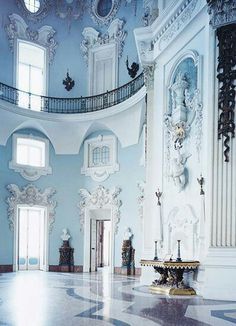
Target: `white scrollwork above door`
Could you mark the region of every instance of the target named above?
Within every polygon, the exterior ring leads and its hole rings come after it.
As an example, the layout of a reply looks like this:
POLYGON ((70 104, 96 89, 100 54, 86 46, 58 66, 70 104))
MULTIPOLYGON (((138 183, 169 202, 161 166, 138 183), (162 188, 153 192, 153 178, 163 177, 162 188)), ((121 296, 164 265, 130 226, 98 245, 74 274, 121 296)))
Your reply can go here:
POLYGON ((55 208, 57 204, 56 200, 52 200, 52 196, 56 193, 55 189, 51 188, 52 187, 46 188, 43 192, 33 184, 29 184, 21 188, 14 184, 10 184, 6 186, 6 187, 10 194, 6 201, 8 205, 8 213, 9 227, 11 231, 14 231, 17 214, 17 209, 18 205, 37 206, 42 206, 47 208, 48 220, 48 224, 49 232, 52 231, 53 224, 55 220, 55 208))
POLYGON ((82 199, 78 204, 78 208, 80 209, 80 217, 81 231, 84 226, 85 212, 86 209, 99 209, 104 208, 102 209, 110 208, 112 212, 112 217, 114 224, 114 229, 116 234, 118 231, 118 224, 120 220, 120 207, 122 204, 121 200, 118 197, 121 191, 121 187, 116 187, 111 190, 107 189, 100 185, 93 191, 91 192, 83 188, 79 190, 79 194, 82 199))

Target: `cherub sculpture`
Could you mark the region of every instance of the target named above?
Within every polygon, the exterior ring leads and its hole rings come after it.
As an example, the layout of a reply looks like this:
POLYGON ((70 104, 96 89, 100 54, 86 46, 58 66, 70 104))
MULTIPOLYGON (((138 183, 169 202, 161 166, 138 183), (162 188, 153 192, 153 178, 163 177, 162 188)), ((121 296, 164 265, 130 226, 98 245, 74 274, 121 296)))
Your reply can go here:
POLYGON ((185 166, 186 163, 188 159, 191 155, 190 153, 180 153, 180 150, 177 150, 178 156, 172 159, 172 167, 170 176, 171 176, 173 180, 175 185, 178 189, 178 192, 182 191, 186 183, 185 166))

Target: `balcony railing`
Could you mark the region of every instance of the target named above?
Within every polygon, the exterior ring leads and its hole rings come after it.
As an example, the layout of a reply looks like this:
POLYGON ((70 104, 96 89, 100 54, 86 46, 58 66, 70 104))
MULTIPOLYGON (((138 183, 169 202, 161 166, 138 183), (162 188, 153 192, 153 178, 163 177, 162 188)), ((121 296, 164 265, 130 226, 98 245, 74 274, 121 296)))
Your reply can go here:
POLYGON ((131 97, 136 93, 143 87, 144 83, 144 77, 142 73, 134 79, 128 83, 120 87, 110 91, 100 94, 94 96, 74 98, 60 98, 43 96, 37 95, 22 91, 7 85, 0 83, 0 99, 16 105, 21 107, 37 111, 41 111, 51 113, 61 113, 66 114, 81 113, 85 113, 97 111, 105 109, 111 107, 120 103, 126 100, 131 97))

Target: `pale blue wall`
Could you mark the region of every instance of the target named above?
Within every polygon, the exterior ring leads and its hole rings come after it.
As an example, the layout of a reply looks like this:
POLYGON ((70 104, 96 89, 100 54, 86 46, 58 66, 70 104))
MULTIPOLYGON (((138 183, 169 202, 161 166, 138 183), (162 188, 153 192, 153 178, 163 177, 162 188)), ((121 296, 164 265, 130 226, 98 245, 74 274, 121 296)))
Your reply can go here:
MULTIPOLYGON (((35 30, 44 25, 50 25, 56 30, 55 39, 58 43, 58 47, 56 53, 53 64, 49 68, 49 96, 72 97, 83 96, 87 95, 88 79, 87 81, 88 71, 85 62, 81 55, 80 46, 82 39, 82 32, 84 28, 90 26, 103 33, 107 31, 107 27, 100 27, 94 24, 92 19, 87 12, 82 20, 72 21, 70 33, 68 30, 67 21, 58 18, 55 13, 55 8, 50 10, 49 15, 39 23, 34 23, 27 21, 18 8, 15 0, 11 0, 5 1, 1 0, 0 11, 0 81, 9 85, 13 85, 13 55, 9 49, 9 43, 7 39, 7 35, 3 27, 9 23, 8 15, 12 13, 18 14, 24 18, 31 29, 35 30), (67 71, 69 67, 70 75, 75 81, 75 87, 68 93, 64 88, 62 83, 67 71)), ((137 54, 133 32, 134 28, 142 25, 142 18, 143 0, 137 0, 137 13, 135 17, 132 5, 126 5, 122 0, 122 4, 115 18, 119 18, 126 21, 124 29, 128 32, 126 39, 122 58, 120 59, 119 70, 119 85, 123 85, 130 80, 126 67, 125 62, 127 55, 129 56, 130 66, 133 61, 137 61, 137 54)))
MULTIPOLYGON (((43 176, 38 180, 32 183, 43 190, 47 187, 54 187, 57 191, 54 197, 58 204, 56 208, 56 217, 52 232, 50 236, 49 264, 53 265, 58 263, 59 256, 58 249, 61 245, 61 241, 60 237, 62 228, 67 227, 72 235, 71 244, 75 249, 75 265, 83 265, 83 233, 80 232, 79 213, 77 206, 79 200, 78 189, 85 188, 91 191, 95 189, 99 183, 92 181, 91 177, 86 177, 80 173, 83 162, 83 145, 81 148, 79 155, 55 155, 54 150, 50 144, 50 164, 53 171, 52 175, 43 176)), ((137 182, 144 179, 144 168, 139 165, 139 161, 142 153, 141 141, 140 144, 123 149, 118 144, 118 158, 120 166, 120 171, 110 176, 106 181, 101 184, 108 188, 119 186, 122 188, 120 195, 122 201, 121 212, 121 219, 119 225, 119 231, 115 239, 115 266, 121 266, 121 248, 125 226, 130 226, 134 234, 133 244, 136 251, 136 266, 140 260, 141 248, 141 239, 140 220, 138 216, 138 208, 137 199, 138 195, 137 182)), ((13 234, 9 229, 7 217, 7 206, 5 199, 9 194, 6 189, 6 185, 13 183, 21 187, 29 183, 17 173, 8 168, 8 164, 11 159, 12 137, 10 137, 6 146, 0 146, 0 189, 1 193, 0 210, 0 265, 5 264, 12 264, 13 242, 13 234)), ((42 134, 34 130, 25 130, 19 132, 30 133, 43 136, 42 134)), ((99 133, 108 134, 101 131, 99 133)), ((89 136, 95 136, 97 133, 89 136)))

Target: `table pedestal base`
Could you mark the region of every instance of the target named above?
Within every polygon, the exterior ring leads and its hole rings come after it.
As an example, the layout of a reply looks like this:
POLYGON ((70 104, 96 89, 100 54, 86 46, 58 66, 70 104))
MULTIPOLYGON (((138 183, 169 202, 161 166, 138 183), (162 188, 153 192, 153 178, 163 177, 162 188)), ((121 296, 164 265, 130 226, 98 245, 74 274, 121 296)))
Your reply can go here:
POLYGON ((188 288, 177 288, 169 286, 155 285, 151 285, 149 288, 151 293, 159 294, 172 295, 196 295, 196 293, 194 289, 190 287, 188 288))

